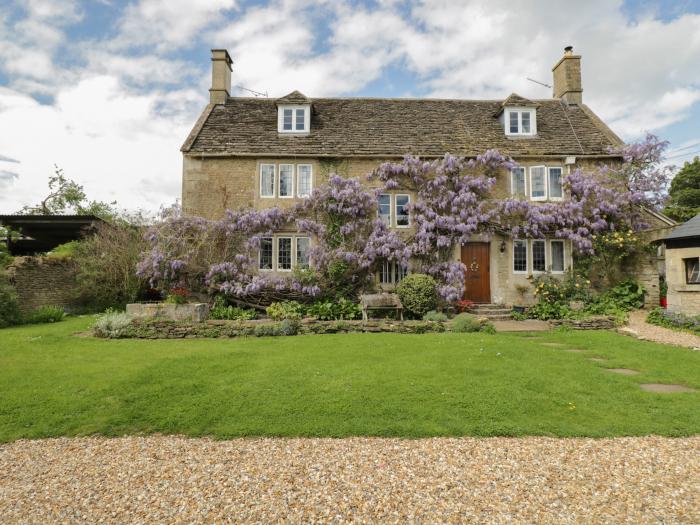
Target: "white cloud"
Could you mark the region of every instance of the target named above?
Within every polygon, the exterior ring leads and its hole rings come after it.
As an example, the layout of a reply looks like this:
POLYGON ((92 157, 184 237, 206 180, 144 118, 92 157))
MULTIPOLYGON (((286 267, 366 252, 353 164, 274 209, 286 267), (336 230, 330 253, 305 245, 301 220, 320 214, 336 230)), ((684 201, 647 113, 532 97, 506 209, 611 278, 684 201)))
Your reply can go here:
MULTIPOLYGON (((158 111, 163 94, 133 95, 124 90, 116 78, 107 76, 85 78, 74 86, 60 91, 54 105, 44 105, 14 91, 0 88, 0 129, 13 129, 13 134, 0 134, 0 151, 22 162, 13 169, 20 177, 13 184, 13 192, 0 192, 0 209, 12 211, 35 201, 45 190, 47 179, 55 162, 65 170, 66 175, 84 185, 89 197, 104 200, 117 200, 121 205, 156 209, 162 202, 170 202, 179 195, 181 160, 178 151, 196 114, 194 107, 180 108, 177 116, 168 116, 158 111), (143 179, 152 182, 148 190, 142 183, 143 179)), ((200 101, 191 91, 167 95, 179 100, 200 101)))
POLYGON ((598 0, 573 4, 526 0, 515 4, 506 0, 429 0, 413 2, 382 0, 364 6, 352 0, 272 0, 264 5, 241 5, 235 0, 140 0, 110 3, 117 16, 106 40, 71 39, 71 25, 89 22, 89 10, 74 0, 35 0, 19 3, 19 20, 0 10, 0 71, 8 80, 6 88, 0 87, 0 129, 14 132, 0 134, 0 162, 8 158, 20 160, 2 180, 14 190, 0 193, 0 209, 10 212, 38 199, 55 162, 86 187, 90 197, 117 201, 122 205, 156 207, 179 196, 181 169, 180 146, 207 100, 210 75, 206 52, 211 47, 228 47, 234 60, 233 83, 279 96, 298 89, 310 96, 352 95, 381 79, 390 67, 417 81, 397 86, 395 96, 419 93, 436 97, 500 98, 514 91, 531 98, 550 98, 551 90, 527 81, 526 76, 551 84, 551 68, 569 43, 583 56, 584 100, 620 134, 629 138, 683 121, 700 102, 700 15, 685 14, 666 22, 655 19, 651 13, 638 14, 633 22, 624 17, 621 1, 598 0), (186 61, 180 50, 200 50, 201 62, 186 61), (49 96, 53 101, 40 105, 31 95, 49 96))
POLYGON ((141 0, 127 6, 119 24, 120 35, 111 43, 119 47, 130 47, 136 45, 154 45, 159 52, 163 52, 184 46, 190 45, 201 29, 220 20, 224 10, 233 9, 236 5, 235 0, 141 0))

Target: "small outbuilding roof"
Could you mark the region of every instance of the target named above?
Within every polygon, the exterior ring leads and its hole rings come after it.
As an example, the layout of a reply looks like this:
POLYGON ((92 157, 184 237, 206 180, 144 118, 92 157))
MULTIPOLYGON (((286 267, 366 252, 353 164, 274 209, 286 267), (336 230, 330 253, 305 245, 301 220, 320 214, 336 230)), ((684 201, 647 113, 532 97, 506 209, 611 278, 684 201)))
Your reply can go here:
POLYGON ((673 230, 669 235, 664 238, 664 240, 670 240, 685 239, 695 237, 700 237, 700 214, 695 216, 695 217, 673 229, 673 230))
POLYGON ((58 246, 67 242, 80 239, 83 235, 103 219, 93 215, 0 215, 0 224, 21 233, 23 237, 8 243, 9 250, 12 255, 29 255, 49 251, 58 246))

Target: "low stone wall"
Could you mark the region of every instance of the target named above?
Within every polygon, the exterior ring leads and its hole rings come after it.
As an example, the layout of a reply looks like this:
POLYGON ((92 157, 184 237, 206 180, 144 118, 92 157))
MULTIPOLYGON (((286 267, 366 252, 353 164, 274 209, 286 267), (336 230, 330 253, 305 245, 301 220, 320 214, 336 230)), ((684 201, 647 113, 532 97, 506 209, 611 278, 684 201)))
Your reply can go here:
POLYGON ((315 321, 305 320, 301 322, 272 322, 268 320, 248 321, 223 321, 213 320, 202 322, 179 322, 164 320, 137 320, 119 332, 119 338, 164 339, 195 338, 223 338, 256 336, 348 333, 354 332, 363 333, 380 333, 380 332, 413 334, 445 331, 445 326, 442 322, 410 321, 397 322, 393 321, 315 321))
POLYGON ((611 329, 615 328, 615 318, 610 316, 594 316, 586 319, 570 319, 550 320, 549 323, 553 326, 565 326, 573 329, 582 330, 592 330, 611 329))
POLYGON ((69 259, 56 259, 44 257, 16 257, 7 270, 10 280, 17 292, 19 307, 22 313, 27 314, 42 306, 53 305, 62 307, 70 312, 74 297, 76 281, 76 270, 73 262, 69 259))

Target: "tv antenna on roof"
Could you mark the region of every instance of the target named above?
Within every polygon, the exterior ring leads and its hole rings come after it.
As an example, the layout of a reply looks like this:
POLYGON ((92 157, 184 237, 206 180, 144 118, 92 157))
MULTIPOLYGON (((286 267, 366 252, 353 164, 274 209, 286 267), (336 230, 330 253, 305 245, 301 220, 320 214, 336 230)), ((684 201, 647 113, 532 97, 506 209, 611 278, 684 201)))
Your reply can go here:
POLYGON ((532 82, 543 86, 548 88, 552 88, 552 86, 543 82, 527 77, 526 78, 527 80, 532 82))
POLYGON ((237 85, 233 87, 235 87, 250 93, 254 96, 257 97, 263 97, 268 98, 268 93, 266 92, 260 92, 250 89, 244 87, 239 85, 237 85))

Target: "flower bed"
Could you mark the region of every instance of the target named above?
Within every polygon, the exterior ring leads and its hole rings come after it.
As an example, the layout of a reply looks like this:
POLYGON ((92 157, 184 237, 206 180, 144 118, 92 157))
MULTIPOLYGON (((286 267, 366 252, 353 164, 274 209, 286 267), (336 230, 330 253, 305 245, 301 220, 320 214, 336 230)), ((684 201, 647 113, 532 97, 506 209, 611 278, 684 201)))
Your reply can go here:
POLYGON ((278 322, 272 322, 268 320, 238 321, 213 320, 202 322, 178 322, 167 320, 141 320, 137 319, 117 332, 109 333, 96 331, 96 335, 111 338, 168 339, 189 338, 217 338, 296 335, 307 334, 324 334, 356 332, 361 333, 411 333, 415 334, 446 331, 445 324, 441 322, 419 321, 406 321, 400 322, 383 320, 369 321, 320 321, 307 319, 300 321, 285 320, 278 322))

